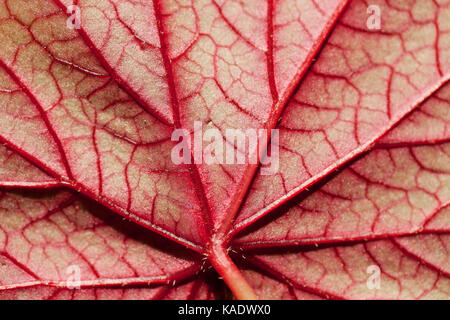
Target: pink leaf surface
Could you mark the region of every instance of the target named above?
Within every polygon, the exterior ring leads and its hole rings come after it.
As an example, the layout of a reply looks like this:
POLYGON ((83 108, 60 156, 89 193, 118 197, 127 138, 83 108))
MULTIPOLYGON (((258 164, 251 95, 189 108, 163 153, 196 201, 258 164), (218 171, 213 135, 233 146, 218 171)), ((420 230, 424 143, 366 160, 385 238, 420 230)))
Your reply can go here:
POLYGON ((330 248, 321 248, 304 252, 296 252, 277 254, 256 255, 251 258, 254 264, 279 277, 280 275, 294 287, 320 296, 324 298, 345 299, 448 299, 450 285, 448 276, 438 271, 435 266, 424 265, 421 259, 404 252, 402 248, 398 246, 394 240, 382 240, 347 246, 334 246, 330 248), (369 277, 366 269, 374 265, 380 269, 380 287, 377 291, 366 285, 369 277))
POLYGON ((139 5, 106 1, 77 3, 86 17, 79 34, 65 26, 66 13, 48 1, 46 11, 39 10, 34 1, 22 4, 6 2, 4 6, 3 50, 0 56, 8 102, 4 104, 4 120, 8 122, 0 133, 2 139, 48 168, 55 178, 101 200, 107 205, 118 209, 130 218, 195 247, 207 241, 203 225, 210 219, 217 228, 238 197, 244 197, 240 185, 250 182, 249 166, 232 166, 231 171, 221 166, 207 165, 176 167, 169 158, 172 143, 169 139, 172 129, 146 112, 135 96, 151 96, 135 88, 137 81, 148 90, 156 90, 170 100, 175 126, 192 130, 193 121, 200 121, 220 129, 229 126, 240 128, 272 126, 283 103, 308 64, 345 1, 329 1, 320 6, 310 4, 308 16, 317 16, 314 21, 299 22, 300 14, 285 16, 290 1, 280 2, 274 17, 270 7, 252 6, 263 17, 254 27, 267 35, 266 48, 254 47, 226 18, 219 4, 209 1, 200 1, 179 9, 177 2, 166 1, 139 5), (154 79, 134 79, 138 74, 153 78, 154 73, 135 71, 137 51, 166 70, 154 79), (287 58, 298 61, 299 68, 291 68, 290 75, 280 71, 287 58), (181 25, 180 19, 185 23, 193 19, 192 32, 172 34, 163 30, 189 30, 189 26, 181 25), (24 141, 23 135, 40 132, 35 141, 24 141), (121 17, 121 12, 137 12, 132 21, 121 17), (153 17, 148 24, 141 24, 143 11, 153 17), (182 52, 174 53, 172 47, 180 48, 180 41, 189 43, 182 52), (11 98, 14 104, 23 104, 22 109, 9 110, 6 106, 12 103, 11 98), (138 35, 148 29, 155 33, 143 39, 138 35), (306 48, 294 42, 310 37, 306 48), (300 39, 289 37, 294 29, 301 34, 300 39), (36 150, 37 145, 44 145, 48 148, 36 150), (153 86, 145 86, 146 81, 152 81, 153 86), (165 84, 170 91, 164 95, 165 84), (190 230, 200 230, 194 236, 190 230), (99 13, 107 18, 97 19, 99 13), (280 85, 274 88, 277 78, 280 85), (49 33, 45 29, 59 31, 49 33))
POLYGON ((434 217, 442 209, 450 204, 450 143, 428 146, 420 146, 380 149, 375 149, 343 171, 339 173, 318 190, 313 190, 294 205, 280 210, 278 218, 270 220, 262 227, 236 240, 246 246, 286 245, 290 244, 344 241, 418 233, 423 231, 434 217))
POLYGON ((75 290, 45 286, 37 286, 32 288, 12 289, 3 290, 0 294, 0 299, 5 300, 208 300, 215 297, 212 292, 205 283, 195 281, 190 283, 181 285, 176 287, 169 286, 164 286, 156 288, 131 288, 119 289, 115 288, 109 289, 99 288, 83 289, 75 290))
POLYGON ((196 257, 181 247, 175 246, 166 240, 157 238, 143 228, 126 222, 89 200, 78 199, 73 193, 63 192, 44 194, 37 194, 33 192, 23 194, 2 192, 0 203, 1 217, 1 246, 0 253, 3 267, 7 269, 7 273, 2 273, 1 286, 8 288, 44 285, 65 287, 68 280, 66 272, 70 266, 77 266, 80 270, 80 286, 108 286, 147 283, 169 283, 184 275, 198 271, 195 261, 196 257))
MULTIPOLYGON (((365 18, 367 7, 364 1, 352 1, 342 16, 317 60, 303 80, 281 117, 278 127, 280 131, 280 171, 278 175, 267 176, 257 175, 237 220, 238 228, 251 223, 296 194, 365 150, 442 85, 450 77, 450 63, 448 35, 449 26, 447 17, 450 11, 449 2, 426 5, 419 1, 379 2, 380 10, 384 12, 381 30, 367 30, 365 18)), ((444 110, 444 117, 449 112, 444 110)))
POLYGON ((420 144, 426 144, 431 142, 448 141, 450 138, 450 130, 449 126, 450 120, 450 84, 446 84, 437 92, 431 97, 409 117, 400 122, 399 126, 392 130, 377 143, 379 145, 401 145, 405 143, 409 144, 413 143, 420 144))
POLYGON ((0 299, 249 299, 450 299, 449 241, 450 225, 450 84, 450 3, 443 1, 376 1, 381 11, 381 29, 369 31, 367 2, 339 0, 190 0, 119 1, 115 0, 6 0, 0 3, 0 216, 0 299), (259 164, 222 164, 192 163, 196 156, 195 135, 216 128, 223 143, 249 158, 259 152, 240 149, 224 135, 226 129, 279 129, 280 169, 275 175, 261 175, 259 164), (175 129, 183 129, 191 139, 189 154, 191 163, 175 164, 171 156, 177 141, 171 141, 175 129), (374 290, 369 284, 372 267, 379 271, 381 287, 374 290), (74 267, 81 277, 75 289, 70 281, 74 267))
MULTIPOLYGON (((227 141, 224 133, 227 128, 239 129, 273 127, 284 104, 315 53, 346 1, 340 0, 329 0, 321 2, 284 0, 280 1, 222 1, 211 0, 180 3, 176 1, 144 1, 136 3, 127 1, 76 1, 81 10, 81 35, 92 45, 97 56, 105 62, 113 78, 131 88, 132 94, 143 98, 150 109, 167 115, 169 106, 172 114, 170 121, 175 127, 194 132, 194 121, 202 122, 204 131, 214 128, 220 131, 224 143, 234 145, 235 141, 227 141), (164 99, 151 101, 155 94, 154 90, 164 99), (150 71, 143 73, 141 64, 150 71), (165 69, 155 69, 154 64, 165 69)), ((234 203, 238 203, 243 196, 242 186, 250 183, 254 166, 217 164, 209 165, 202 163, 191 169, 193 180, 197 181, 199 198, 204 198, 203 209, 210 217, 215 228, 219 228, 229 216, 235 214, 234 203)), ((66 6, 73 1, 62 1, 66 6)))

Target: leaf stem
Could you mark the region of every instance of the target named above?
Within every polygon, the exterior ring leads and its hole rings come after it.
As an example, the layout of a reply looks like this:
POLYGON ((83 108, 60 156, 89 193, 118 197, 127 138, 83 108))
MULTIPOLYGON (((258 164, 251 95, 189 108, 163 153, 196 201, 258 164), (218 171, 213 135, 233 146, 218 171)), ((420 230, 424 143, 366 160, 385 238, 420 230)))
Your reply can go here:
POLYGON ((252 288, 237 267, 230 258, 226 252, 225 248, 220 244, 214 244, 214 240, 210 249, 210 255, 209 260, 215 269, 220 275, 233 293, 236 298, 240 300, 259 300, 252 288))

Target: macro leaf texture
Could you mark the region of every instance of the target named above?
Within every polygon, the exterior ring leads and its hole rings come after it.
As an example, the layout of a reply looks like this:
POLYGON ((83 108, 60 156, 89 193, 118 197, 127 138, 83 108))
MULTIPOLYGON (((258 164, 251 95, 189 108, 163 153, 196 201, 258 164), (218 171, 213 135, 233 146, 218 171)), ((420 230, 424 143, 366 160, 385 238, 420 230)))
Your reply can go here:
POLYGON ((133 0, 0 0, 0 299, 450 299, 450 1, 416 0, 133 0), (246 148, 226 134, 229 129, 261 133, 256 148, 246 148), (212 151, 216 160, 232 155, 255 162, 201 161, 213 141, 227 152, 212 151), (173 160, 181 137, 188 142, 183 164, 173 160), (266 175, 267 157, 277 157, 276 171, 266 175))

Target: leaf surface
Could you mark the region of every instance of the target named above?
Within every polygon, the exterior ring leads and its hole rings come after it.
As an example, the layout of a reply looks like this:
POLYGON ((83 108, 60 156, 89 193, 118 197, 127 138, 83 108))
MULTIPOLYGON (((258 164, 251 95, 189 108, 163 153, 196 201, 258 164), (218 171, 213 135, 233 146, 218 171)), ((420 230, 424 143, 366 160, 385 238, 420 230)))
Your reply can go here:
MULTIPOLYGON (((93 46, 97 56, 107 64, 106 68, 115 70, 109 73, 120 83, 125 83, 132 95, 142 97, 148 108, 165 115, 169 113, 167 106, 171 109, 170 122, 177 128, 203 133, 210 129, 217 129, 224 144, 237 148, 234 141, 227 140, 225 134, 226 129, 272 128, 290 94, 305 71, 333 23, 347 1, 339 0, 329 0, 318 3, 311 1, 231 1, 201 0, 182 3, 175 1, 144 1, 136 3, 128 1, 76 1, 81 10, 81 35, 93 46), (160 101, 151 101, 155 96, 154 91, 163 97, 160 101), (194 128, 195 121, 203 124, 203 130, 194 128), (141 63, 152 72, 142 72, 141 63), (153 65, 163 66, 164 70, 156 69, 153 65)), ((243 196, 242 187, 250 183, 255 166, 248 165, 206 164, 205 160, 190 169, 205 212, 216 229, 229 217, 235 214, 234 203, 238 203, 243 196)), ((236 150, 248 158, 252 156, 250 150, 236 150)), ((61 1, 67 6, 72 1, 61 1)))
POLYGON ((306 244, 327 243, 419 233, 427 229, 428 225, 439 212, 450 204, 450 143, 445 143, 429 146, 419 146, 376 149, 350 166, 319 188, 312 190, 301 199, 294 201, 295 205, 284 208, 278 212, 279 218, 271 219, 255 231, 245 235, 236 241, 247 246, 279 246, 291 244, 306 244))
POLYGON ((397 245, 395 240, 382 240, 347 246, 334 246, 330 248, 321 248, 304 252, 296 252, 276 254, 257 255, 251 258, 255 264, 278 277, 282 276, 287 281, 294 287, 317 295, 324 298, 343 299, 448 299, 450 285, 448 275, 437 270, 435 265, 431 267, 423 262, 419 257, 405 253, 403 249, 397 245), (378 267, 380 271, 380 287, 377 291, 366 284, 371 274, 366 271, 372 266, 378 267))
MULTIPOLYGON (((267 176, 257 175, 237 220, 238 228, 255 221, 351 159, 365 151, 378 139, 446 82, 450 75, 449 45, 447 31, 450 27, 446 18, 450 10, 448 2, 422 4, 418 1, 404 2, 380 1, 379 6, 383 13, 382 30, 368 30, 365 18, 367 7, 364 1, 352 1, 343 14, 317 60, 306 75, 282 115, 278 128, 280 132, 280 174, 267 176)), ((448 113, 448 106, 444 106, 444 118, 448 113)), ((426 132, 421 139, 427 139, 426 132)), ((444 132, 435 134, 445 135, 445 127, 444 132)))
POLYGON ((0 299, 221 299, 225 298, 310 299, 448 299, 450 295, 449 241, 450 225, 450 86, 447 82, 450 74, 450 4, 446 1, 376 1, 381 10, 381 30, 368 29, 368 3, 360 0, 328 0, 255 0, 129 1, 107 0, 6 0, 0 3, 0 210, 0 299), (196 136, 216 128, 220 141, 246 157, 263 156, 256 151, 238 149, 237 141, 227 140, 226 129, 280 129, 280 169, 276 175, 262 175, 257 164, 196 163, 196 136), (171 138, 178 128, 191 139, 188 152, 190 163, 174 164, 172 151, 178 142, 171 138), (372 270, 379 271, 380 288, 372 288, 372 270), (74 269, 81 277, 73 290, 74 269))
POLYGON ((78 266, 80 275, 80 286, 87 287, 160 283, 171 283, 184 275, 198 271, 196 264, 197 257, 191 252, 166 240, 151 234, 146 229, 124 221, 114 214, 89 200, 81 198, 67 191, 40 193, 31 190, 27 193, 3 192, 0 199, 1 217, 1 247, 2 267, 8 269, 0 281, 2 286, 6 288, 34 287, 41 285, 66 288, 69 282, 67 271, 70 266, 78 266))
POLYGON ((0 54, 7 102, 3 104, 5 125, 1 133, 2 139, 47 169, 53 177, 95 198, 132 219, 198 249, 208 241, 205 226, 211 224, 218 228, 227 215, 232 218, 235 213, 231 204, 243 196, 242 184, 248 184, 252 178, 250 166, 193 165, 176 167, 169 157, 175 143, 169 139, 174 127, 193 131, 194 120, 204 123, 204 131, 211 127, 221 130, 226 127, 243 128, 272 127, 289 93, 305 70, 345 2, 332 0, 318 6, 307 0, 302 8, 308 5, 308 21, 301 21, 300 14, 286 13, 293 1, 282 1, 273 9, 270 2, 263 6, 250 2, 245 6, 259 17, 251 25, 260 35, 265 34, 265 44, 261 47, 248 41, 242 26, 234 27, 226 17, 229 7, 236 7, 237 3, 202 1, 181 5, 174 1, 144 2, 140 3, 105 1, 79 1, 82 29, 78 32, 65 27, 67 15, 62 9, 70 2, 49 1, 45 11, 39 10, 37 2, 4 2, 3 50, 0 54), (172 119, 173 127, 144 111, 151 109, 172 119), (141 72, 136 62, 145 64, 153 72, 141 72), (11 99, 24 107, 10 110, 11 99), (289 60, 296 60, 295 69, 284 65, 289 60), (165 109, 168 105, 173 112, 170 117, 165 109), (23 135, 36 137, 25 141, 23 135), (161 99, 150 92, 161 93, 161 99), (289 36, 295 31, 299 38, 289 36), (143 14, 151 16, 145 21, 143 14))

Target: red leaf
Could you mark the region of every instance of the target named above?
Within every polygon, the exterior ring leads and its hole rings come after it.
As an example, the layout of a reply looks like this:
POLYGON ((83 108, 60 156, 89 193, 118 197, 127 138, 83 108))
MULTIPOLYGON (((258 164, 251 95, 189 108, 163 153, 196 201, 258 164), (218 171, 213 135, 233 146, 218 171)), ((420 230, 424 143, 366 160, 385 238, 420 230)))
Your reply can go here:
POLYGON ((435 4, 421 8, 418 2, 391 4, 387 1, 380 2, 380 10, 385 13, 383 17, 383 30, 368 31, 364 17, 367 7, 363 1, 352 1, 337 25, 317 61, 306 76, 284 112, 279 125, 280 133, 280 171, 278 175, 266 176, 258 175, 237 220, 238 228, 251 223, 300 192, 310 185, 367 149, 394 125, 450 78, 450 59, 448 53, 450 46, 447 34, 448 26, 443 22, 449 10, 447 4, 438 8, 435 4))
POLYGON ((0 172, 0 180, 2 186, 11 187, 22 187, 26 188, 31 187, 39 187, 43 188, 50 187, 56 187, 61 184, 56 180, 28 162, 16 153, 10 150, 4 146, 0 144, 0 157, 1 161, 0 172))
POLYGON ((449 126, 450 120, 450 84, 446 84, 420 107, 417 111, 405 119, 387 135, 380 139, 377 145, 401 145, 405 143, 426 144, 432 142, 436 142, 448 141, 450 138, 450 130, 449 126))
MULTIPOLYGON (((248 1, 244 4, 237 1, 196 1, 182 5, 174 1, 143 2, 139 4, 120 1, 80 1, 82 21, 81 36, 94 47, 94 53, 106 64, 106 68, 115 80, 131 89, 132 96, 139 96, 145 101, 148 109, 156 110, 168 118, 167 106, 171 109, 170 123, 193 132, 195 120, 204 124, 204 131, 214 127, 223 132, 228 128, 273 128, 285 102, 316 52, 339 12, 347 1, 331 0, 318 5, 311 1, 304 1, 303 5, 297 8, 297 1, 287 0, 279 1, 275 9, 272 2, 248 1), (143 59, 151 72, 143 73, 135 57, 143 59), (153 101, 155 94, 154 90, 164 98, 153 101), (139 12, 138 16, 126 16, 130 12, 139 12), (155 71, 154 64, 166 69, 155 71), (149 21, 142 23, 149 14, 149 21), (302 20, 303 12, 308 13, 302 20)), ((244 195, 241 186, 250 184, 256 166, 216 165, 200 164, 190 169, 193 180, 200 184, 196 189, 200 199, 204 198, 202 206, 215 228, 219 228, 235 215, 234 203, 239 203, 244 195)), ((63 1, 67 4, 73 1, 63 1)))
POLYGON ((0 203, 1 255, 2 263, 9 271, 1 276, 0 283, 7 288, 35 287, 39 285, 46 285, 63 288, 67 286, 66 271, 71 266, 78 266, 80 275, 80 286, 96 286, 133 285, 145 283, 170 283, 198 271, 195 261, 199 258, 180 247, 176 246, 165 240, 151 235, 144 229, 124 221, 89 200, 81 199, 68 192, 54 192, 46 194, 26 193, 2 193, 0 203))
POLYGON ((354 244, 350 246, 342 246, 289 253, 258 255, 251 259, 258 267, 272 273, 276 277, 282 275, 294 287, 300 290, 313 293, 324 298, 343 299, 448 299, 450 284, 448 276, 425 264, 418 258, 406 253, 397 245, 395 240, 383 240, 362 244, 354 244), (380 289, 366 284, 370 275, 371 265, 380 269, 380 289))
MULTIPOLYGON (((439 145, 376 149, 334 177, 318 190, 313 190, 294 205, 280 211, 277 219, 271 220, 263 226, 236 241, 246 247, 277 246, 300 244, 332 243, 338 241, 348 241, 377 238, 384 238, 406 234, 414 234, 427 230, 428 224, 441 210, 450 204, 450 171, 448 167, 450 160, 450 143, 439 145)), ((444 232, 450 232, 448 228, 444 232)))
POLYGON ((5 300, 97 300, 149 300, 153 299, 166 300, 210 300, 213 296, 206 284, 197 280, 189 283, 178 286, 174 288, 165 286, 154 288, 146 288, 104 289, 82 289, 76 290, 55 288, 47 286, 38 286, 30 288, 12 289, 3 290, 0 294, 0 299, 5 300))
POLYGON ((304 299, 331 298, 450 298, 449 272, 450 134, 450 85, 444 85, 450 78, 449 4, 418 1, 379 1, 381 27, 372 30, 367 20, 372 11, 364 1, 352 0, 346 10, 347 0, 245 0, 139 1, 105 0, 6 0, 0 4, 0 179, 0 299, 210 299, 231 297, 226 288, 237 298, 304 299), (196 137, 216 128, 221 141, 249 159, 261 155, 257 150, 240 150, 237 141, 226 140, 226 129, 276 129, 280 130, 280 169, 275 175, 262 175, 257 164, 198 163, 196 137), (176 164, 171 157, 176 144, 171 135, 181 128, 190 138, 189 163, 176 164), (379 271, 380 288, 372 288, 371 271, 379 271), (73 276, 78 277, 75 290, 71 282, 73 276))

